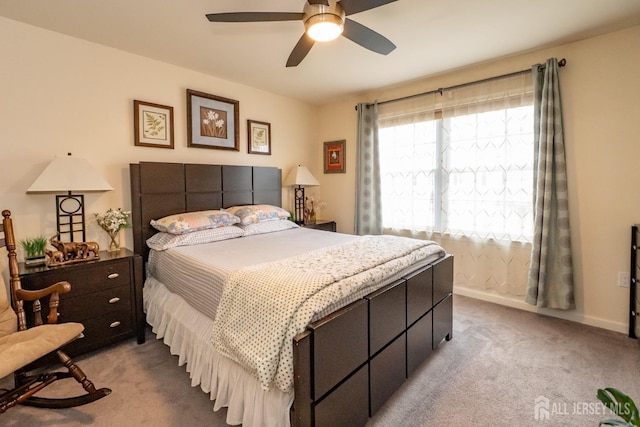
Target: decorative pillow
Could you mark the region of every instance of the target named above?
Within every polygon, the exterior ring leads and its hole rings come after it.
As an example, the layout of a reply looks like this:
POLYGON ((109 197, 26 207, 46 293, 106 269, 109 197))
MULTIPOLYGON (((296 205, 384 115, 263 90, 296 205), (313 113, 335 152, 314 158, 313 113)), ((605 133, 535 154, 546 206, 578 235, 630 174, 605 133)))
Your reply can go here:
POLYGON ((263 205, 247 205, 235 206, 225 209, 226 212, 236 216, 240 219, 240 224, 246 225, 258 222, 271 221, 290 218, 290 213, 282 208, 276 206, 261 204, 263 205))
POLYGON ((179 246, 195 245, 236 238, 241 237, 245 235, 245 231, 239 227, 233 226, 228 227, 224 227, 205 229, 189 233, 179 235, 162 232, 158 233, 147 239, 147 244, 149 248, 159 251, 179 246))
POLYGON ((229 226, 240 222, 239 218, 223 210, 212 210, 208 211, 201 211, 184 213, 167 216, 158 220, 151 220, 150 224, 159 231, 178 235, 204 229, 216 228, 220 227, 229 226))
POLYGON ((240 225, 233 228, 240 228, 244 230, 246 236, 268 233, 280 231, 293 228, 299 228, 300 226, 295 223, 291 221, 285 220, 279 221, 269 221, 261 222, 245 225, 240 225))

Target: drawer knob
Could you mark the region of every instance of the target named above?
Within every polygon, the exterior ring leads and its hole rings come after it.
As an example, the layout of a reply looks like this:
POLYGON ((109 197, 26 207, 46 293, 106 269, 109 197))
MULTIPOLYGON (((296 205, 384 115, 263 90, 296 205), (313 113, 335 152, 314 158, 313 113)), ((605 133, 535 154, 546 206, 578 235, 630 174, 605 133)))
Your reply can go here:
POLYGON ((120 301, 120 298, 118 297, 114 297, 109 300, 109 303, 112 304, 116 303, 120 301))
POLYGON ((119 275, 118 273, 112 273, 107 276, 109 280, 110 279, 114 279, 120 276, 119 275))
POLYGON ((111 329, 112 328, 118 327, 121 323, 120 321, 116 321, 110 324, 111 329))

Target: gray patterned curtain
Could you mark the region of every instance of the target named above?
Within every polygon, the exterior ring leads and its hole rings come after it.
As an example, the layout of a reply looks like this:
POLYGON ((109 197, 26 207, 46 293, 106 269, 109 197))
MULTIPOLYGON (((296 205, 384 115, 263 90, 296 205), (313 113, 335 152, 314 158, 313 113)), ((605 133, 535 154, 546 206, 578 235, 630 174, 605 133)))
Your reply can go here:
POLYGON ((569 309, 575 308, 569 218, 567 182, 561 103, 558 73, 558 62, 555 57, 546 61, 546 66, 534 65, 532 69, 535 95, 534 108, 535 120, 534 151, 534 183, 535 221, 534 236, 527 290, 525 301, 530 304, 548 308, 569 309))
POLYGON ((377 104, 365 104, 361 103, 357 105, 358 117, 358 128, 356 162, 356 199, 354 229, 355 235, 374 234, 382 234, 382 225, 379 158, 377 117, 377 104))

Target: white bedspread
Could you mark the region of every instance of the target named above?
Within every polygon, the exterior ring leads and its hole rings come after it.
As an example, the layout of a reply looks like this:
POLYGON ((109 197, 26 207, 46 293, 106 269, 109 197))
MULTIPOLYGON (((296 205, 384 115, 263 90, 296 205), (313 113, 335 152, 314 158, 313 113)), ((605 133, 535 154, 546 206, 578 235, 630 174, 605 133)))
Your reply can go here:
POLYGON ((230 273, 235 269, 289 257, 300 253, 357 239, 359 236, 327 232, 303 227, 281 231, 198 245, 178 247, 160 252, 151 250, 148 266, 148 274, 161 282, 171 291, 181 296, 193 307, 213 320, 221 297, 224 282, 230 273))
POLYGON ((365 236, 358 239, 326 248, 309 251, 293 257, 238 269, 232 272, 227 278, 213 328, 212 341, 219 352, 237 362, 257 376, 263 389, 268 390, 273 384, 282 391, 289 392, 293 387, 293 373, 292 340, 295 335, 303 331, 315 315, 336 303, 361 292, 368 293, 380 287, 391 277, 415 263, 436 254, 443 255, 442 249, 434 242, 391 236, 365 236))

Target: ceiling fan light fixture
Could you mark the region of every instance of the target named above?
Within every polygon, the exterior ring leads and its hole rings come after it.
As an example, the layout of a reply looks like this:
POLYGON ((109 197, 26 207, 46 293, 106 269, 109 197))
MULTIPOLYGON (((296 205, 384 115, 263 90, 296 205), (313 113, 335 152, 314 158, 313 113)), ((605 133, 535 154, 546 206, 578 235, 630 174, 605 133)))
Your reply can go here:
POLYGON ((340 16, 328 13, 322 13, 310 17, 305 23, 307 34, 316 41, 323 42, 334 40, 342 34, 344 27, 343 20, 340 16))
POLYGON ((322 42, 330 41, 342 36, 371 51, 379 54, 386 55, 393 51, 396 47, 390 40, 369 28, 355 21, 346 18, 345 16, 373 9, 398 0, 305 0, 302 13, 286 12, 235 12, 213 13, 205 15, 210 22, 259 22, 282 21, 302 21, 305 27, 305 31, 300 38, 287 59, 286 67, 296 67, 306 56, 317 41, 322 42))

